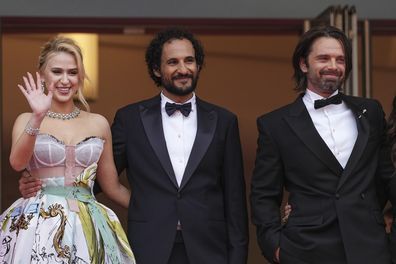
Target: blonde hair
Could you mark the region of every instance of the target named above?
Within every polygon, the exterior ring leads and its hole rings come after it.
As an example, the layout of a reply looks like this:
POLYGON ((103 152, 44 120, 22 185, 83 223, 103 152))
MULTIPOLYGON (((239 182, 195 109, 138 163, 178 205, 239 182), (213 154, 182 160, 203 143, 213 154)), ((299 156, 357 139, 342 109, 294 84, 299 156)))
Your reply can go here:
POLYGON ((83 58, 81 50, 74 40, 61 36, 57 36, 43 45, 39 58, 38 64, 38 68, 41 72, 44 70, 50 57, 59 52, 64 52, 69 54, 73 56, 77 62, 79 85, 77 95, 78 99, 87 111, 90 111, 90 108, 86 100, 83 95, 84 81, 89 78, 86 75, 84 66, 83 62, 83 58))

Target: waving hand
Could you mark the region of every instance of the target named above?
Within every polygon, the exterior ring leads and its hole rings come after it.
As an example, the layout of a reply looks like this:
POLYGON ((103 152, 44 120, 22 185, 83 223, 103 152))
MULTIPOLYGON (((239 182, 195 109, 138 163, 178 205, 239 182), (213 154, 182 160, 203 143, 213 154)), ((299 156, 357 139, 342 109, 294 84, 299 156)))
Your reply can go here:
POLYGON ((49 90, 47 96, 44 92, 44 86, 41 81, 40 75, 36 71, 36 76, 37 80, 36 83, 31 73, 27 73, 27 76, 23 76, 24 86, 18 84, 18 86, 21 91, 26 98, 32 110, 33 114, 40 115, 44 115, 50 109, 53 92, 49 90))

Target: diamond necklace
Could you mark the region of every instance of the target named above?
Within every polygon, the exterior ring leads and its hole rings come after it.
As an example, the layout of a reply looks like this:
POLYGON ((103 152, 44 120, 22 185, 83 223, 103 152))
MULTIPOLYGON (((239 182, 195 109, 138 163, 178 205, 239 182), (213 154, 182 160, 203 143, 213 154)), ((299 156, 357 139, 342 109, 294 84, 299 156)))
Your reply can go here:
POLYGON ((46 114, 47 117, 56 119, 67 120, 73 119, 79 116, 80 112, 80 109, 77 107, 75 107, 73 111, 69 113, 65 114, 61 113, 58 113, 48 110, 46 114))

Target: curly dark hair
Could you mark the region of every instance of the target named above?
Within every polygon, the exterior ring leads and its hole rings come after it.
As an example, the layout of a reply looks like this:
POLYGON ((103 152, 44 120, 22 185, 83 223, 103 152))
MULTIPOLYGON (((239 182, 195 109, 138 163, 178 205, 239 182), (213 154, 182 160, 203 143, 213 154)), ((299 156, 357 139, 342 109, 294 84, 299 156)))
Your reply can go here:
POLYGON ((150 43, 146 50, 145 59, 148 70, 150 76, 154 81, 157 86, 162 86, 161 78, 155 75, 154 71, 160 69, 162 52, 164 44, 172 40, 177 39, 181 40, 185 39, 189 40, 192 44, 195 52, 195 57, 198 68, 198 71, 200 71, 204 64, 204 58, 205 56, 203 47, 200 41, 194 37, 192 33, 183 28, 177 27, 173 27, 164 30, 158 33, 150 43))
POLYGON ((306 73, 303 72, 300 67, 300 60, 303 59, 306 63, 311 50, 312 46, 316 39, 323 37, 328 37, 333 38, 341 42, 344 50, 345 60, 346 65, 345 72, 345 79, 347 79, 352 68, 352 49, 351 44, 348 38, 342 31, 335 27, 329 26, 318 26, 310 29, 310 30, 303 34, 301 38, 294 51, 292 62, 294 70, 295 90, 300 92, 304 92, 307 86, 307 80, 306 73))
POLYGON ((391 147, 391 155, 393 163, 395 166, 396 168, 396 95, 393 100, 392 106, 392 110, 389 116, 388 121, 388 137, 391 147))

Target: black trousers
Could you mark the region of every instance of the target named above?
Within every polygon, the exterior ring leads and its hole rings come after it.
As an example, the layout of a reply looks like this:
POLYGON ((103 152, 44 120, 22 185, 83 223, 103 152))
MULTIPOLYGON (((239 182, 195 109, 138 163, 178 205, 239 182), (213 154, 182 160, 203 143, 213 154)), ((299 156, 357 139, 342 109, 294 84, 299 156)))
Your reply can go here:
POLYGON ((346 258, 343 252, 338 253, 339 257, 337 260, 327 260, 325 255, 323 258, 318 257, 318 259, 311 262, 312 261, 306 262, 298 259, 300 258, 292 254, 281 249, 280 250, 280 264, 314 264, 318 263, 329 264, 347 264, 346 259, 346 258))
POLYGON ((176 239, 175 237, 174 245, 172 250, 171 255, 168 261, 168 264, 187 264, 189 263, 187 255, 181 230, 178 230, 176 234, 176 239))

